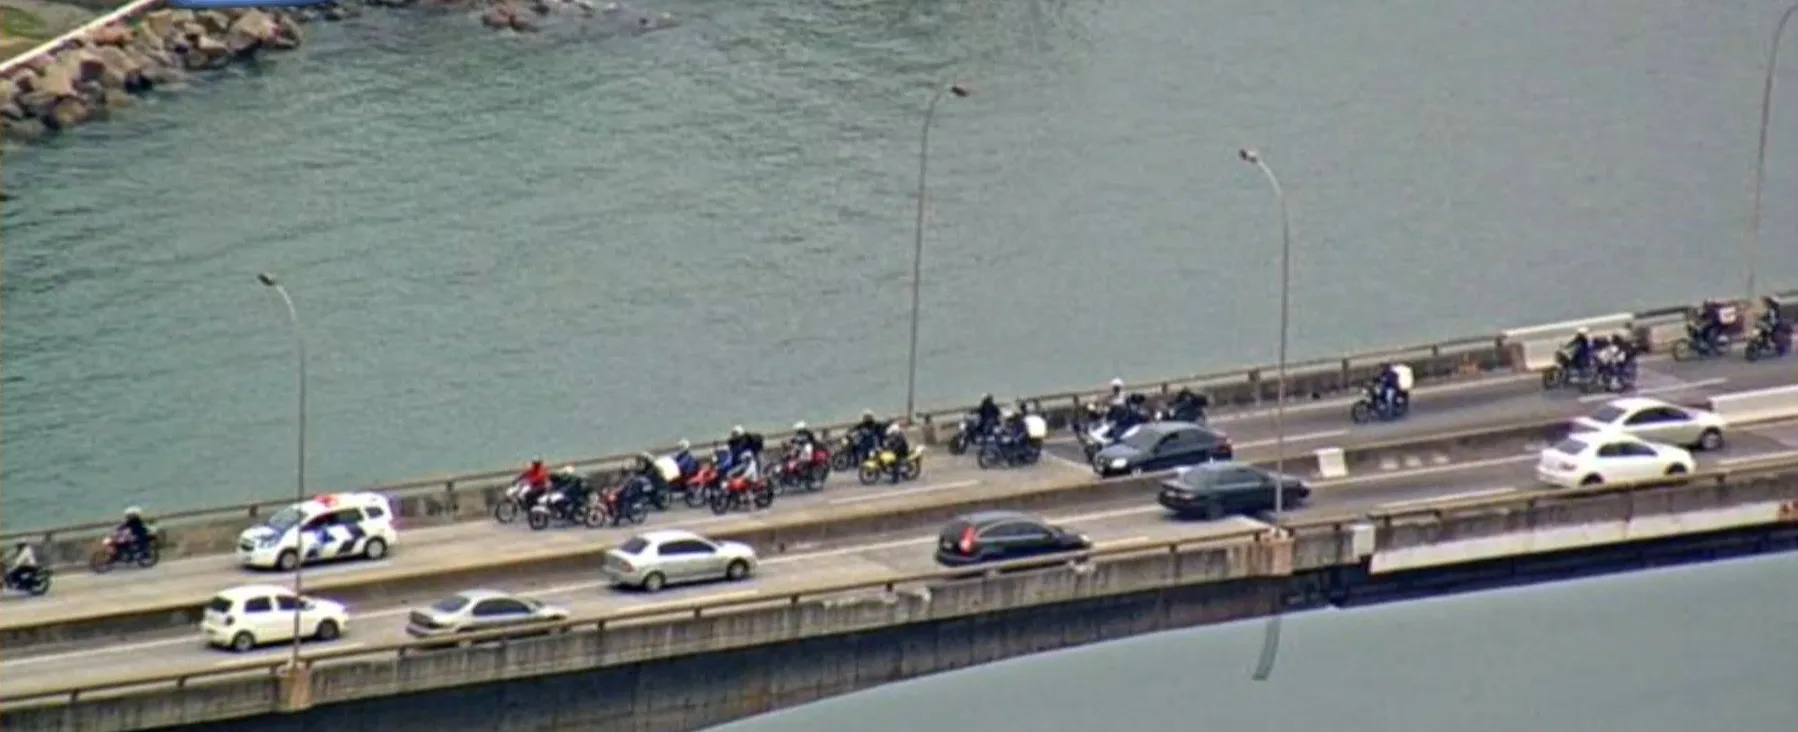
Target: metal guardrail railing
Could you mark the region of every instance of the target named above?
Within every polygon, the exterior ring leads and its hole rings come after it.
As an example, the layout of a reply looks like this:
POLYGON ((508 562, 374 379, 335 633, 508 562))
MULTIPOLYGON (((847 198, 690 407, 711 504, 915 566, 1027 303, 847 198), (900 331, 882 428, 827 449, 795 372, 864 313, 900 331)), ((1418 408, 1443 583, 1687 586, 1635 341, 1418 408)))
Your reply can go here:
MULTIPOLYGON (((557 621, 457 635, 451 638, 407 641, 303 654, 300 662, 307 665, 330 661, 377 660, 465 645, 512 642, 545 635, 585 630, 604 632, 613 624, 660 619, 680 620, 701 617, 741 608, 782 604, 798 605, 807 600, 854 592, 874 590, 890 593, 905 585, 989 577, 1006 572, 1081 564, 1117 557, 1162 552, 1172 553, 1242 543, 1268 533, 1267 529, 1246 528, 1237 531, 1187 538, 1101 548, 966 567, 889 576, 881 578, 798 589, 788 592, 610 612, 557 621)), ((0 690, 0 704, 15 704, 60 698, 64 703, 75 703, 84 696, 100 692, 160 686, 185 687, 194 682, 257 671, 275 672, 289 664, 288 658, 214 666, 204 669, 146 677, 77 682, 67 686, 11 696, 0 690)))

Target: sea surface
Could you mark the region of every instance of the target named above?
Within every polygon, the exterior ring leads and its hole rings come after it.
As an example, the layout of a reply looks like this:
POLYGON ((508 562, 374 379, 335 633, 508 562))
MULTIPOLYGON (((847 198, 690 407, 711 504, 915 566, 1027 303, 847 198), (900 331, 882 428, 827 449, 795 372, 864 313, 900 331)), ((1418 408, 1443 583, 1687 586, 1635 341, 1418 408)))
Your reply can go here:
MULTIPOLYGON (((1272 360, 1278 295, 1279 209, 1266 181, 1236 158, 1239 146, 1259 146, 1291 195, 1295 357, 1319 357, 1742 291, 1762 66, 1782 0, 1340 0, 731 0, 665 0, 682 27, 624 37, 567 19, 531 36, 486 32, 468 12, 372 11, 356 21, 311 27, 306 49, 86 127, 45 147, 5 150, 0 349, 0 475, 6 531, 103 518, 132 503, 155 513, 287 494, 295 462, 294 348, 280 305, 253 275, 274 271, 294 294, 309 349, 309 483, 316 491, 710 437, 739 423, 770 428, 902 408, 919 128, 932 89, 959 78, 975 93, 942 102, 931 137, 919 390, 922 406, 952 406, 988 389, 1003 396, 1225 369, 1272 360)), ((1776 98, 1759 269, 1763 285, 1798 286, 1798 95, 1776 98)))
POLYGON ((1556 584, 1286 617, 1275 673, 1264 683, 1249 678, 1261 647, 1263 620, 1150 635, 1023 658, 886 686, 714 728, 714 732, 901 732, 962 729, 998 732, 1155 732, 1192 729, 1240 732, 1435 732, 1689 732, 1703 730, 1782 732, 1798 729, 1798 698, 1791 683, 1798 669, 1798 555, 1786 554, 1556 584))

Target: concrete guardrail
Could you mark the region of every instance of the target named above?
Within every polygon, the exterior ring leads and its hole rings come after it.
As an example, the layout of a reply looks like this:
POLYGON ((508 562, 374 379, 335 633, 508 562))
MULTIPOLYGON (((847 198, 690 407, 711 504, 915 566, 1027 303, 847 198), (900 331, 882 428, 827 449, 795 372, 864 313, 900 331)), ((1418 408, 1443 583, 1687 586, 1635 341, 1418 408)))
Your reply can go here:
MULTIPOLYGON (((92 678, 0 696, 0 706, 10 713, 25 707, 70 705, 132 692, 151 694, 172 688, 187 694, 210 694, 205 689, 241 685, 224 693, 247 695, 226 705, 204 696, 209 713, 232 705, 248 709, 235 716, 297 710, 307 705, 456 685, 460 677, 489 681, 666 657, 668 652, 695 653, 751 642, 776 642, 795 633, 814 636, 822 624, 786 622, 766 626, 781 633, 675 632, 673 624, 705 624, 756 612, 808 609, 818 612, 892 606, 891 602, 866 605, 830 599, 859 592, 929 603, 928 613, 863 619, 862 625, 931 619, 1073 599, 1066 592, 1111 594, 1141 590, 1142 583, 1109 578, 1108 571, 1132 562, 1173 563, 1152 573, 1154 582, 1192 584, 1260 576, 1282 577, 1298 571, 1366 562, 1377 553, 1483 533, 1529 533, 1550 526, 1585 522, 1585 513, 1606 520, 1684 505, 1713 506, 1798 494, 1798 458, 1745 470, 1719 470, 1629 485, 1594 486, 1549 494, 1470 501, 1452 508, 1310 518, 1270 527, 1185 539, 1145 542, 992 565, 894 576, 783 593, 605 613, 527 627, 472 634, 456 639, 470 647, 443 649, 443 641, 416 641, 307 653, 299 669, 285 671, 286 659, 249 661, 160 676, 92 678), (510 647, 518 654, 500 668, 469 662, 476 654, 505 654, 510 647), (1057 591, 1026 592, 1011 584, 1034 581, 1057 591), (1072 569, 1069 577, 1049 583, 1041 570, 1072 569), (960 593, 978 595, 979 602, 935 603, 960 593), (1375 524, 1379 540, 1365 543, 1368 524, 1375 524), (315 673, 346 675, 321 684, 315 673), (444 673, 423 673, 417 664, 431 664, 444 673), (640 632, 661 641, 636 645, 640 632), (526 633, 553 636, 557 639, 518 638, 526 633), (615 657, 619 649, 634 649, 629 658, 615 657), (407 665, 406 672, 383 664, 407 665)), ((1798 521, 1798 503, 1786 499, 1773 521, 1798 521)))
POLYGON ((1798 416, 1798 384, 1793 385, 1718 395, 1710 398, 1709 405, 1711 411, 1734 423, 1765 421, 1798 416))

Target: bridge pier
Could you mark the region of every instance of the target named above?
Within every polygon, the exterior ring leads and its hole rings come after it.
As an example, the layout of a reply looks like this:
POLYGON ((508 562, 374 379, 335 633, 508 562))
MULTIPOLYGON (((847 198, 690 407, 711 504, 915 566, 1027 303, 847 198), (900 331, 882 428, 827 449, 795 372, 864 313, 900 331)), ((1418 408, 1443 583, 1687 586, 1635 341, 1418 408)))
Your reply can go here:
POLYGON ((278 686, 277 711, 281 713, 296 713, 308 710, 313 706, 312 681, 312 667, 308 664, 283 666, 277 673, 278 686))

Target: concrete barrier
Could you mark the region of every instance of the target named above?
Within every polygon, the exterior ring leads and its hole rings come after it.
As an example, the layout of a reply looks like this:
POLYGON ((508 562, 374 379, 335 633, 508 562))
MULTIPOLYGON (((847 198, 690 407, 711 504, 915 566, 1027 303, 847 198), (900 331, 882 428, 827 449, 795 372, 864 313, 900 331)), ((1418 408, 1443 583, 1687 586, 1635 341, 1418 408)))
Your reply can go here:
POLYGON ((1762 421, 1798 417, 1798 385, 1716 395, 1709 399, 1710 410, 1733 423, 1762 421))
POLYGON ((1514 352, 1511 359, 1527 371, 1540 371, 1554 364, 1554 352, 1581 328, 1587 328, 1593 336, 1632 335, 1635 314, 1626 312, 1506 330, 1499 336, 1514 352))
MULTIPOLYGON (((716 538, 749 543, 766 556, 784 554, 792 547, 838 544, 858 537, 935 530, 944 522, 975 510, 1004 508, 1042 514, 1071 507, 1138 499, 1151 506, 1160 483, 1173 472, 1074 482, 1060 486, 999 486, 976 495, 928 495, 914 504, 898 506, 838 505, 742 519, 707 532, 716 538)), ((560 545, 517 554, 499 555, 447 571, 442 568, 397 565, 359 575, 328 575, 307 581, 309 591, 353 605, 426 591, 517 582, 520 577, 585 572, 597 566, 609 545, 596 543, 576 551, 560 545)), ((128 606, 94 606, 47 622, 20 620, 16 614, 0 618, 0 645, 13 650, 96 637, 198 624, 207 597, 174 596, 128 606)), ((1343 450, 1344 470, 1375 469, 1392 454, 1408 455, 1418 451, 1490 449, 1496 446, 1557 440, 1569 430, 1563 420, 1536 421, 1436 435, 1426 440, 1398 440, 1343 450)), ((1301 455, 1288 459, 1287 472, 1295 474, 1316 473, 1314 459, 1301 455)))
MULTIPOLYGON (((1798 502, 1789 498, 1767 510, 1765 496, 1798 494, 1798 460, 1775 471, 1718 472, 1667 482, 1488 501, 1486 506, 1334 522, 1320 519, 1288 523, 1281 532, 1258 531, 1015 562, 996 567, 889 577, 878 581, 821 587, 777 597, 744 598, 625 612, 542 626, 571 632, 541 639, 507 640, 494 633, 468 636, 492 644, 428 651, 415 642, 310 653, 294 675, 274 674, 286 659, 250 661, 160 678, 98 677, 0 691, 0 723, 9 729, 76 729, 102 732, 308 710, 313 716, 361 714, 349 701, 407 695, 422 715, 437 704, 416 695, 438 689, 462 689, 514 680, 535 685, 596 669, 663 670, 632 685, 663 689, 676 678, 689 678, 657 664, 695 663, 716 668, 737 667, 707 657, 745 648, 804 647, 806 654, 853 653, 861 646, 906 647, 876 634, 900 627, 981 627, 975 618, 991 619, 1007 637, 1063 623, 1020 622, 1022 609, 1076 605, 1105 618, 1115 630, 1047 643, 1037 640, 997 654, 966 642, 920 646, 953 652, 960 666, 1066 645, 1167 628, 1166 623, 1137 623, 1176 607, 1187 613, 1186 626, 1321 605, 1321 597, 1337 597, 1396 572, 1458 566, 1520 551, 1534 553, 1591 545, 1587 540, 1553 547, 1536 536, 1579 536, 1566 527, 1585 524, 1607 541, 1637 543, 1648 537, 1712 531, 1722 526, 1798 523, 1798 502), (1478 552, 1469 541, 1503 535, 1478 552), (1638 528, 1617 535, 1609 526, 1621 521, 1638 528), (1128 601, 1131 597, 1153 597, 1148 605, 1128 601), (1747 497, 1754 508, 1731 509, 1747 497), (1495 516, 1509 527, 1494 533, 1495 516), (802 643, 837 638, 827 646, 802 643)), ((642 723, 656 714, 640 693, 587 714, 642 723)), ((871 684, 939 670, 912 659, 910 673, 876 673, 871 684)), ((619 685, 582 678, 583 698, 596 698, 619 685)), ((726 684, 707 698, 741 698, 741 689, 726 684)), ((661 721, 657 728, 691 728, 698 723, 661 721)), ((404 729, 437 729, 442 724, 427 719, 404 729)), ((691 706, 693 701, 681 694, 663 704, 691 706)), ((764 710, 731 708, 722 718, 764 710)), ((768 682, 778 663, 753 676, 768 682)))

